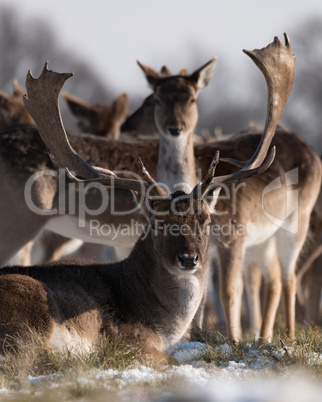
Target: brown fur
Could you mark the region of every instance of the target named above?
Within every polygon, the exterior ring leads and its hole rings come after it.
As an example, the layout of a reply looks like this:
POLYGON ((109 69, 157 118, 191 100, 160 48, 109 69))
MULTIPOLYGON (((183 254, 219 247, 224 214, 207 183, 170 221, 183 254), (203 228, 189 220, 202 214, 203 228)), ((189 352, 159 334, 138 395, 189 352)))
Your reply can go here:
MULTIPOLYGON (((192 229, 197 222, 202 229, 197 235, 191 230, 188 235, 173 236, 170 232, 161 233, 157 230, 151 230, 146 237, 139 239, 129 257, 121 262, 108 265, 100 264, 82 264, 72 262, 29 267, 13 267, 3 268, 0 272, 0 338, 3 348, 6 340, 24 337, 35 331, 42 336, 47 344, 55 343, 55 331, 60 328, 72 337, 76 335, 93 346, 98 340, 100 335, 124 336, 158 361, 162 360, 171 361, 163 352, 180 339, 189 326, 198 305, 189 305, 189 297, 195 297, 201 301, 207 274, 207 264, 209 241, 209 230, 206 226, 210 219, 206 204, 201 201, 192 201, 189 196, 184 200, 175 198, 161 202, 154 210, 162 214, 158 218, 170 224, 186 225, 192 229), (190 273, 178 265, 182 254, 197 254, 199 263, 195 271, 190 273), (187 210, 187 206, 194 205, 191 214, 179 217, 168 213, 172 202, 176 202, 178 210, 187 210), (196 280, 200 285, 195 287, 196 280), (175 242, 178 246, 173 248, 175 242)), ((151 224, 155 218, 153 214, 148 218, 151 224)))
POLYGON ((80 119, 78 123, 79 128, 81 129, 83 133, 88 133, 109 138, 119 139, 120 134, 120 127, 127 115, 128 111, 128 98, 127 94, 122 94, 116 98, 110 106, 98 105, 90 105, 81 99, 69 94, 64 94, 64 97, 70 109, 75 116, 80 119))
POLYGON ((12 125, 27 124, 32 124, 33 120, 29 114, 26 110, 22 99, 25 92, 23 88, 14 80, 14 90, 13 95, 9 95, 0 90, 0 129, 8 127, 12 125))
MULTIPOLYGON (((254 201, 249 199, 250 192, 259 186, 264 187, 275 178, 296 167, 300 167, 300 184, 309 181, 316 170, 315 161, 316 157, 313 151, 293 133, 278 132, 273 140, 273 144, 277 147, 277 155, 272 165, 263 175, 247 180, 247 188, 241 187, 238 193, 238 214, 246 221, 252 216, 254 201), (294 150, 290 156, 289 149, 294 150), (252 205, 251 209, 248 205, 252 205)), ((70 141, 75 150, 90 163, 111 169, 115 171, 132 169, 139 174, 135 162, 138 156, 144 155, 144 164, 152 175, 156 175, 156 164, 158 153, 158 140, 135 141, 135 146, 130 142, 121 142, 103 139, 88 135, 70 135, 70 141), (149 152, 144 151, 149 148, 149 152)), ((30 174, 40 170, 53 168, 42 141, 39 136, 36 129, 30 126, 26 126, 9 129, 0 133, 0 141, 1 157, 5 166, 18 168, 23 186, 30 174)), ((218 148, 223 156, 229 156, 237 159, 244 160, 251 155, 258 143, 261 135, 249 134, 207 144, 195 144, 196 166, 205 174, 211 156, 218 148)), ((235 170, 232 166, 222 162, 217 169, 218 175, 222 175, 235 170)), ((229 200, 220 199, 218 203, 218 210, 231 209, 229 200)), ((44 178, 48 184, 56 179, 48 176, 44 178)), ((14 181, 6 181, 8 187, 7 194, 14 181)), ((229 220, 229 216, 225 215, 219 220, 229 220)), ((56 190, 54 186, 52 194, 54 198, 56 190)), ((4 214, 6 209, 2 208, 4 214)), ((24 223, 23 219, 20 224, 24 223)))

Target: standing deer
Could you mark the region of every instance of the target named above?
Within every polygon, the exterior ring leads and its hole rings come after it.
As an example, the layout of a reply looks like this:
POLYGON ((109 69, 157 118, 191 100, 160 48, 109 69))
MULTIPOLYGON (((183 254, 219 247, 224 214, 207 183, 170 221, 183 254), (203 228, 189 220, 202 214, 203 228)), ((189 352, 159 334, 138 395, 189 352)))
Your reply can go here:
MULTIPOLYGON (((265 298, 263 318, 259 334, 261 340, 266 341, 271 339, 276 310, 279 303, 281 290, 283 294, 286 330, 293 337, 295 326, 295 299, 296 285, 295 270, 297 259, 307 235, 310 214, 318 194, 321 177, 321 167, 316 155, 307 146, 301 150, 295 143, 298 139, 290 138, 289 148, 296 153, 293 157, 278 146, 279 157, 264 176, 248 180, 237 196, 237 210, 234 214, 228 213, 215 219, 221 226, 228 222, 237 222, 246 228, 247 236, 219 234, 215 240, 220 264, 221 296, 224 309, 228 336, 235 340, 240 339, 241 333, 240 313, 242 289, 242 277, 243 267, 249 273, 248 267, 255 262, 261 269, 265 283, 265 298), (284 196, 281 192, 272 196, 267 188, 273 180, 288 175, 293 170, 297 178, 289 180, 291 185, 299 184, 299 191, 293 191, 284 222, 274 218, 278 215, 284 196), (291 229, 298 224, 298 229, 296 233, 291 229), (271 213, 265 214, 268 208, 271 213), (264 194, 266 203, 264 207, 264 194)), ((186 130, 181 120, 167 109, 173 110, 174 97, 186 96, 194 102, 194 97, 187 90, 183 96, 180 90, 181 81, 191 79, 190 88, 193 88, 193 76, 164 78, 151 68, 140 64, 154 93, 155 101, 155 123, 160 133, 160 146, 157 179, 173 186, 184 183, 194 185, 197 180, 197 161, 201 148, 203 155, 212 148, 211 144, 193 148, 191 130, 186 130)), ((260 141, 271 141, 291 90, 294 74, 294 60, 288 38, 285 34, 285 47, 278 38, 263 50, 245 51, 262 71, 266 79, 268 88, 268 109, 264 135, 260 141)), ((246 147, 252 147, 253 136, 231 138, 229 142, 235 146, 237 154, 246 147)), ((240 167, 255 166, 252 159, 242 163, 226 158, 221 159, 240 167)), ((252 294, 253 289, 249 285, 248 292, 251 307, 256 307, 257 294, 252 294)), ((253 325, 260 325, 259 318, 254 317, 259 308, 253 308, 251 313, 253 325)), ((227 201, 219 202, 218 209, 227 212, 227 201)), ((220 142, 220 149, 225 149, 225 142, 220 142)), ((259 156, 258 161, 263 161, 259 156)))
POLYGON ((304 317, 306 325, 310 327, 313 327, 319 324, 321 316, 320 315, 320 310, 322 286, 322 205, 322 192, 321 189, 316 203, 311 216, 311 227, 308 244, 304 252, 305 258, 303 263, 297 273, 297 294, 299 303, 304 307, 304 317), (302 287, 304 287, 304 293, 303 295, 302 287))

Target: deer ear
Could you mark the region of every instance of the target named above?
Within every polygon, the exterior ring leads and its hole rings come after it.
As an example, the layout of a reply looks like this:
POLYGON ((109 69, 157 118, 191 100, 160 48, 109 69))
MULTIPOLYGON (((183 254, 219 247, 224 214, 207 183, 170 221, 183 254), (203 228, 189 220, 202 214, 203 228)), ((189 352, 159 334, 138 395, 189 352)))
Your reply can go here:
POLYGON ((122 93, 124 94, 119 95, 114 101, 111 106, 112 111, 115 115, 120 117, 124 116, 124 118, 126 117, 128 110, 129 99, 127 94, 126 93, 122 93))
POLYGON ((17 80, 15 79, 13 82, 13 96, 15 97, 22 98, 23 96, 26 92, 23 87, 19 84, 17 80))
POLYGON ((207 63, 191 74, 189 78, 196 86, 198 91, 199 91, 204 88, 208 85, 214 72, 215 67, 217 62, 217 58, 214 58, 207 63))
POLYGON ((160 73, 164 76, 168 76, 168 77, 172 75, 170 70, 169 69, 165 64, 160 70, 160 73))
POLYGON ((10 98, 5 92, 1 91, 0 92, 0 106, 7 111, 9 110, 11 105, 10 98))
POLYGON ((138 61, 137 62, 138 64, 143 71, 150 86, 154 91, 155 87, 160 80, 160 79, 164 78, 164 75, 160 73, 138 61))
POLYGON ((93 117, 94 114, 92 106, 91 106, 81 98, 75 96, 68 93, 64 93, 63 96, 70 110, 74 116, 85 118, 91 120, 92 120, 96 117, 93 117))
POLYGON ((215 187, 215 188, 210 190, 204 198, 204 200, 208 207, 209 213, 212 215, 216 213, 215 207, 217 203, 219 196, 220 190, 221 192, 222 187, 215 187))

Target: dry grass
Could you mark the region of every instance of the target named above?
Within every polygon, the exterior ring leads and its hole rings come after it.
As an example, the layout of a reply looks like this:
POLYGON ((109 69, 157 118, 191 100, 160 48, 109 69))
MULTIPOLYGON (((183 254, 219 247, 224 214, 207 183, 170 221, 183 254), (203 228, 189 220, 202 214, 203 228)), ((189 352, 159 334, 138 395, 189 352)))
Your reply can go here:
MULTIPOLYGON (((10 391, 10 397, 0 392, 0 401, 12 400, 27 401, 44 401, 48 402, 60 400, 109 401, 117 402, 122 396, 122 392, 132 393, 139 400, 143 400, 145 395, 154 395, 159 394, 175 387, 178 380, 169 376, 144 383, 121 386, 118 374, 108 379, 96 375, 97 372, 112 369, 120 371, 132 368, 138 368, 143 362, 148 365, 141 352, 120 341, 105 340, 89 353, 79 354, 69 352, 63 353, 45 346, 39 338, 35 337, 27 345, 20 341, 18 349, 12 349, 6 353, 0 364, 0 388, 5 388, 10 391)), ((218 367, 226 367, 229 361, 242 362, 252 370, 258 362, 259 357, 268 362, 261 369, 264 375, 276 375, 276 373, 288 373, 295 369, 309 372, 311 376, 322 379, 322 359, 316 358, 322 354, 322 334, 319 328, 306 332, 302 330, 298 332, 294 343, 278 331, 271 344, 257 350, 255 341, 250 337, 238 345, 230 344, 231 350, 229 354, 215 348, 227 342, 223 335, 215 331, 213 327, 209 327, 199 335, 198 340, 207 344, 207 351, 201 359, 208 364, 209 369, 219 370, 218 367)), ((165 371, 166 367, 160 367, 158 371, 165 371)))
POLYGON ((122 370, 138 366, 138 362, 144 359, 139 349, 130 346, 122 342, 108 339, 102 340, 97 346, 87 353, 75 353, 71 351, 62 352, 52 348, 47 347, 38 336, 34 336, 31 341, 25 343, 20 339, 16 342, 18 346, 14 348, 7 348, 2 359, 0 367, 0 387, 19 389, 24 380, 29 377, 50 376, 54 378, 58 378, 62 376, 72 377, 77 377, 87 372, 92 369, 103 370, 111 369, 122 370))

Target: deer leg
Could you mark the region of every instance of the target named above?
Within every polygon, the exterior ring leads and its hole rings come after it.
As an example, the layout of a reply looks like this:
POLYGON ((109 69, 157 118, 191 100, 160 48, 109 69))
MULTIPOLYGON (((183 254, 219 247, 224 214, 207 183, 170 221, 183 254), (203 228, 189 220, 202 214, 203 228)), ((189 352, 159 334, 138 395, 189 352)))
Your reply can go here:
POLYGON ((306 287, 305 292, 305 321, 311 328, 319 324, 319 310, 321 293, 322 285, 322 271, 321 269, 322 259, 321 257, 315 261, 313 265, 310 269, 306 274, 304 278, 306 287))
POLYGON ((281 269, 277 253, 276 244, 276 239, 273 237, 261 244, 248 248, 246 253, 244 266, 246 270, 247 285, 246 289, 250 290, 247 294, 250 308, 250 318, 254 325, 253 329, 257 330, 260 324, 259 339, 259 343, 270 341, 273 333, 273 327, 277 309, 279 304, 281 292, 281 269), (260 313, 260 276, 257 267, 259 268, 264 278, 265 290, 263 316, 259 325, 260 313))
POLYGON ((242 335, 241 320, 241 302, 243 286, 242 269, 243 252, 242 241, 241 239, 237 239, 229 248, 221 247, 223 246, 218 247, 218 252, 220 267, 220 278, 221 288, 220 293, 225 315, 227 335, 230 338, 234 341, 239 341, 242 335))
POLYGON ((262 279, 261 270, 257 267, 259 266, 252 261, 247 267, 244 276, 244 280, 247 302, 248 311, 249 315, 250 328, 254 335, 257 340, 260 334, 260 330, 262 322, 261 306, 260 299, 260 291, 262 279))
POLYGON ((265 285, 264 287, 265 291, 264 300, 263 317, 260 334, 259 341, 259 345, 271 341, 273 333, 273 329, 277 310, 280 302, 282 286, 281 275, 281 268, 279 260, 275 248, 268 247, 267 251, 271 254, 271 259, 269 260, 265 270, 263 270, 264 274, 265 285))
POLYGON ((212 284, 214 311, 217 322, 220 326, 224 326, 225 324, 225 318, 222 304, 220 298, 220 278, 219 267, 218 256, 216 255, 211 259, 212 269, 210 272, 212 273, 212 284))
POLYGON ((286 334, 293 338, 295 333, 295 311, 296 289, 296 276, 294 271, 289 274, 287 280, 283 280, 283 300, 285 320, 285 324, 286 334))
POLYGON ((285 319, 285 326, 286 332, 290 337, 294 337, 295 329, 295 311, 296 289, 296 277, 295 273, 297 260, 306 238, 309 225, 309 213, 298 218, 301 223, 300 230, 295 234, 288 231, 282 228, 277 232, 277 244, 279 257, 282 269, 282 278, 283 286, 282 290, 283 294, 284 313, 285 319))

